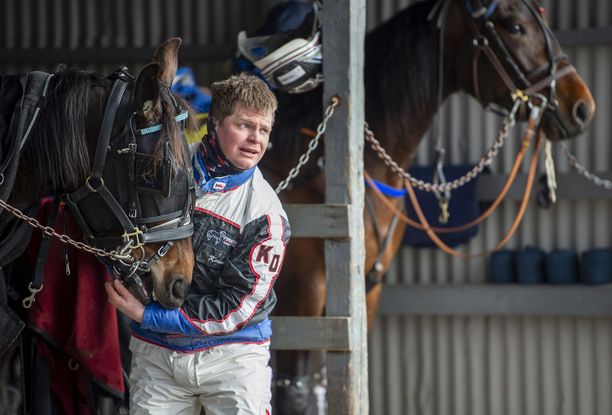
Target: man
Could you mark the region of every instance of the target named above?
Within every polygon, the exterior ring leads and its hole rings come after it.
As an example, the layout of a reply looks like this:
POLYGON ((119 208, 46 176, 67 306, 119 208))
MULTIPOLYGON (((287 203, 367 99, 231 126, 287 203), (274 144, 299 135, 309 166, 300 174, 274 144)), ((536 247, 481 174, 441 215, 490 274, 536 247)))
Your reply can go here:
POLYGON ((193 156, 197 189, 193 239, 196 261, 192 284, 183 307, 173 310, 165 309, 155 302, 143 307, 118 280, 106 284, 109 301, 133 320, 130 348, 133 354, 130 382, 130 414, 199 414, 202 406, 207 414, 270 414, 271 370, 268 364, 271 327, 268 315, 277 301, 272 286, 280 271, 290 233, 287 217, 274 191, 264 179, 256 166, 265 153, 277 105, 276 98, 263 81, 253 75, 239 74, 212 85, 212 103, 208 133, 197 147, 193 156))

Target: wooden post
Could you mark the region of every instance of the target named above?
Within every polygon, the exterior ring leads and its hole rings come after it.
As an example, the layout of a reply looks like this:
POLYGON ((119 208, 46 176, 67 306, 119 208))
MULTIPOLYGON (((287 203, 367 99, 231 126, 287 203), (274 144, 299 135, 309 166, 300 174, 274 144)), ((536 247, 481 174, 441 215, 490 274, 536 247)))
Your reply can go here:
POLYGON ((325 258, 327 277, 327 292, 326 315, 336 317, 349 317, 349 351, 328 351, 326 356, 328 387, 328 413, 335 415, 346 414, 361 415, 368 414, 367 345, 366 308, 365 310, 363 205, 364 197, 363 172, 364 119, 363 56, 365 29, 365 0, 325 0, 322 15, 323 22, 324 90, 323 104, 326 108, 332 96, 339 95, 341 103, 329 121, 325 135, 325 170, 326 204, 342 204, 348 206, 349 238, 327 239, 325 243, 325 258))

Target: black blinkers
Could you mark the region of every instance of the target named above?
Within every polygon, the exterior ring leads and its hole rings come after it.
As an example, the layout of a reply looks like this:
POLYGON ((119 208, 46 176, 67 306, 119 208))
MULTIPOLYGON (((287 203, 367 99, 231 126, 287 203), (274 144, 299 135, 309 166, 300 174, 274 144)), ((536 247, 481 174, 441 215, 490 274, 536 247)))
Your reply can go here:
POLYGON ((177 129, 183 135, 181 148, 185 165, 180 165, 173 153, 163 123, 138 130, 134 120, 132 97, 134 88, 134 78, 128 74, 126 68, 121 68, 108 78, 114 82, 106 104, 91 172, 86 184, 74 192, 63 197, 83 230, 85 239, 99 248, 116 250, 125 254, 148 243, 165 243, 153 258, 140 258, 136 264, 122 264, 102 258, 108 265, 112 265, 123 274, 135 275, 136 269, 146 270, 150 264, 168 251, 173 241, 190 237, 194 231, 191 218, 194 202, 194 180, 184 132, 184 122, 189 114, 174 103, 176 114, 173 121, 178 123, 177 129), (112 131, 122 126, 122 131, 111 138, 112 131))

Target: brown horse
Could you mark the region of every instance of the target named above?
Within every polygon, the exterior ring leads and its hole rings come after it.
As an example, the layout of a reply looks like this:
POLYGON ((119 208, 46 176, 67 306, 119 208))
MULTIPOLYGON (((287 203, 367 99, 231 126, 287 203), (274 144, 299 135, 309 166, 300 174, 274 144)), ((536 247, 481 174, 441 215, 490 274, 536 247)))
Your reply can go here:
MULTIPOLYGON (((121 255, 120 261, 102 255, 103 260, 128 282, 137 281, 129 287, 145 303, 152 292, 163 306, 174 307, 181 305, 191 282, 194 259, 191 246, 193 191, 192 173, 184 133, 184 121, 195 124, 181 101, 170 93, 169 88, 177 68, 177 52, 182 40, 174 38, 163 43, 156 51, 152 62, 142 68, 136 80, 123 69, 106 78, 95 73, 62 69, 53 75, 36 73, 1 76, 0 115, 6 126, 12 121, 3 142, 18 143, 8 153, 3 153, 2 198, 20 210, 26 210, 47 195, 61 195, 81 226, 86 242, 108 251, 114 250, 121 255), (28 116, 24 102, 35 99, 27 91, 37 81, 44 96, 39 102, 36 116, 28 116), (14 104, 13 113, 9 113, 10 103, 14 104), (21 117, 31 120, 24 124, 21 117)), ((0 245, 0 260, 3 266, 14 258, 25 248, 30 232, 24 232, 18 243, 11 240, 16 219, 5 210, 0 218, 2 237, 0 245), (5 250, 9 245, 24 248, 10 251, 5 250)), ((0 335, 0 355, 13 340, 16 333, 0 335)), ((6 298, 0 298, 0 306, 6 304, 6 298)))
MULTIPOLYGON (((191 129, 196 123, 182 100, 171 93, 169 88, 177 70, 179 38, 172 38, 161 44, 155 52, 151 63, 144 66, 135 79, 123 67, 108 77, 89 72, 61 69, 51 76, 40 72, 0 77, 0 134, 2 145, 0 168, 0 197, 21 211, 29 211, 43 196, 60 195, 79 224, 86 243, 93 247, 116 252, 121 259, 98 256, 107 266, 112 267, 142 302, 155 298, 164 306, 173 308, 181 305, 191 282, 194 261, 191 237, 193 230, 191 219, 194 198, 193 175, 184 132, 186 122, 191 129)), ((21 300, 14 302, 14 310, 8 307, 4 285, 9 280, 11 292, 21 292, 32 277, 32 286, 41 285, 36 272, 25 280, 21 266, 7 266, 25 249, 31 233, 31 226, 17 220, 5 210, 0 216, 0 283, 0 390, 21 390, 5 383, 5 373, 1 363, 9 361, 12 353, 7 353, 23 326, 20 320, 27 316, 21 300)), ((86 358, 78 354, 81 349, 73 348, 53 355, 60 361, 66 351, 82 367, 95 367, 94 354, 111 366, 120 356, 106 356, 97 352, 86 358)), ((65 300, 77 305, 77 299, 68 297, 77 282, 66 280, 67 287, 54 287, 65 295, 65 300)), ((100 316, 92 316, 99 325, 96 338, 103 338, 105 325, 100 316)), ((70 348, 74 339, 55 339, 60 348, 66 342, 70 348)), ((6 401, 7 394, 0 394, 0 413, 6 401)), ((40 377, 25 370, 22 378, 40 377)), ((66 328, 66 321, 52 321, 57 325, 66 328)), ((31 334, 29 330, 23 340, 27 346, 31 334)), ((100 291, 105 298, 103 282, 99 280, 100 291)), ((54 384, 54 373, 48 376, 54 384)), ((50 307, 63 310, 61 305, 50 307)), ((100 381, 99 372, 93 377, 100 381)))
MULTIPOLYGON (((549 103, 542 119, 541 128, 549 139, 558 140, 576 136, 585 130, 593 117, 595 105, 589 89, 571 66, 541 15, 538 3, 533 0, 431 0, 415 3, 366 35, 365 46, 365 115, 370 128, 386 150, 401 167, 408 167, 419 143, 443 100, 452 94, 462 91, 475 97, 484 107, 492 104, 510 111, 513 103, 511 93, 521 90, 531 95, 538 93, 547 98, 549 103), (437 22, 444 22, 439 30, 437 22)), ((323 242, 317 239, 294 239, 288 247, 282 274, 277 282, 278 302, 276 310, 279 315, 320 316, 324 312, 326 293, 323 242)), ((270 182, 278 183, 297 162, 299 156, 305 152, 308 139, 299 133, 300 127, 315 129, 322 117, 321 87, 306 94, 297 95, 279 94, 279 111, 272 138, 273 145, 261 164, 270 182)), ((277 375, 276 404, 278 413, 297 414, 305 411, 309 390, 307 371, 308 351, 298 352, 277 352, 276 357, 277 375)), ((291 188, 280 194, 283 203, 324 203, 323 171, 316 164, 321 152, 304 167, 291 188)), ((393 215, 384 205, 371 198, 375 214, 365 213, 366 274, 372 269, 381 245, 375 227, 383 237, 387 234, 393 215)), ((373 178, 395 187, 402 187, 403 180, 385 166, 367 145, 364 156, 365 169, 373 178)), ((400 246, 404 225, 397 225, 382 258, 383 269, 375 273, 381 277, 400 246)), ((376 284, 367 292, 368 324, 372 326, 381 291, 381 284, 376 284)), ((518 115, 524 120, 526 112, 524 104, 518 115)), ((402 200, 393 201, 400 208, 402 200)))

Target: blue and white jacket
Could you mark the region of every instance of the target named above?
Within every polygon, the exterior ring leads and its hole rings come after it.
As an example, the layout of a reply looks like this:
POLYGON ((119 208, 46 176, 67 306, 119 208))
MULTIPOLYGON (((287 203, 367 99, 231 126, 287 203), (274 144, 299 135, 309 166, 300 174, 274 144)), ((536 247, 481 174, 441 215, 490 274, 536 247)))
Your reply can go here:
POLYGON ((222 177, 210 178, 205 169, 200 153, 196 152, 194 166, 198 184, 194 218, 193 243, 196 259, 192 283, 184 305, 178 309, 168 310, 156 303, 146 305, 142 324, 132 324, 132 334, 139 339, 181 352, 193 352, 227 343, 246 342, 262 343, 269 341, 272 333, 270 321, 268 317, 276 302, 273 285, 281 269, 290 232, 287 217, 275 192, 265 180, 257 167, 240 173, 222 177))

